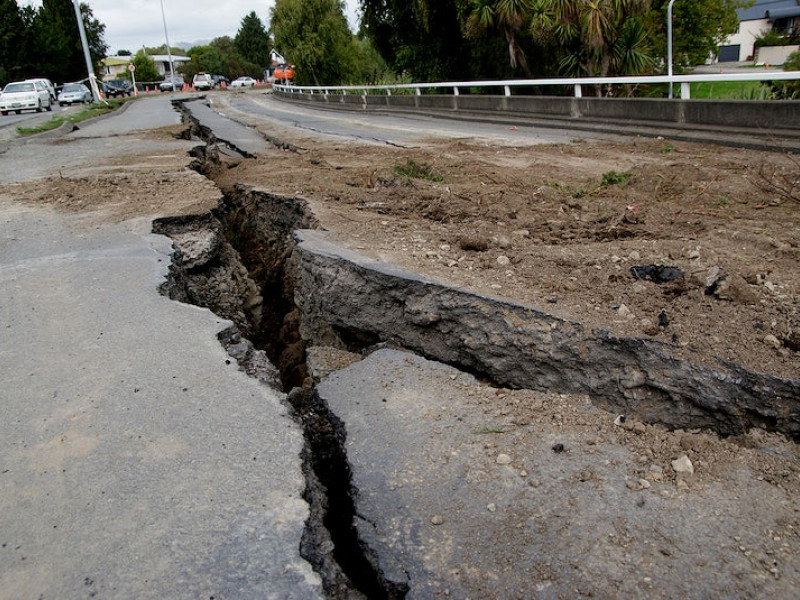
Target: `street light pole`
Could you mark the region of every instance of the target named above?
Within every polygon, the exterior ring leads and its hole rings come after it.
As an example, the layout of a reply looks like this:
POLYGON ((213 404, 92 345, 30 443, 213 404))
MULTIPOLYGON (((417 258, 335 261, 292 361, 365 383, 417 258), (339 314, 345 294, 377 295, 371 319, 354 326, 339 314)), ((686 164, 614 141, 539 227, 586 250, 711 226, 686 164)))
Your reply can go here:
POLYGON ((162 19, 164 28, 167 51, 169 61, 170 73, 170 81, 172 85, 172 92, 176 91, 175 87, 174 68, 173 61, 166 22, 164 10, 164 5, 163 0, 161 0, 161 5, 162 19))
POLYGON ((670 0, 668 4, 667 14, 668 42, 668 61, 669 99, 673 99, 673 83, 672 79, 673 75, 673 34, 672 15, 673 5, 676 0, 670 0))
POLYGON ((79 0, 73 0, 73 4, 75 12, 86 65, 88 72, 88 76, 95 103, 100 101, 100 95, 88 45, 87 37, 79 4, 79 0))

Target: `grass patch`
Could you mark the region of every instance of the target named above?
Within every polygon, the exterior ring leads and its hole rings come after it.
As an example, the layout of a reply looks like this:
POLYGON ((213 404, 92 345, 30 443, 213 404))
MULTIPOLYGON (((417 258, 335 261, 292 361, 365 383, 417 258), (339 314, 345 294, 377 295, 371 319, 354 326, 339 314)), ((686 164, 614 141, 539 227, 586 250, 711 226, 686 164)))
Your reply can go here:
POLYGON ((613 170, 603 174, 601 182, 601 186, 620 185, 624 185, 628 183, 631 178, 631 173, 621 173, 613 170))
POLYGON ((748 100, 769 99, 771 96, 770 88, 757 81, 750 82, 713 82, 691 83, 691 99, 725 99, 748 100))
POLYGON ((418 163, 412 159, 407 159, 406 164, 395 165, 393 169, 394 173, 399 176, 430 181, 439 183, 444 181, 443 177, 435 172, 432 166, 427 163, 418 163))
POLYGON ((108 104, 102 103, 95 103, 84 109, 67 117, 58 116, 54 116, 48 121, 36 127, 17 127, 18 134, 22 136, 31 135, 55 129, 59 127, 66 122, 76 123, 112 112, 117 109, 128 100, 119 98, 108 99, 108 104))

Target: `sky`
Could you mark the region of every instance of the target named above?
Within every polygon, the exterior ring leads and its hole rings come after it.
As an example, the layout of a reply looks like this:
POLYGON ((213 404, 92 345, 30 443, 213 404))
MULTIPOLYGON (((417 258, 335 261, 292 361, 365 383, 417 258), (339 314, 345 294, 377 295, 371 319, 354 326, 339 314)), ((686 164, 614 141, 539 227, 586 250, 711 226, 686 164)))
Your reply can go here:
MULTIPOLYGON (((274 5, 274 0, 263 0, 259 2, 244 0, 162 0, 170 45, 175 46, 200 42, 207 42, 214 38, 227 35, 233 38, 240 27, 242 18, 254 10, 266 27, 269 22, 269 11, 274 5)), ((143 46, 153 47, 165 44, 164 23, 161 10, 161 0, 82 0, 90 6, 95 17, 106 26, 105 39, 111 55, 121 48, 135 52, 143 46)), ((352 29, 357 27, 357 0, 345 0, 347 17, 352 29)), ((35 1, 19 1, 18 5, 29 4, 38 6, 42 3, 35 1)))

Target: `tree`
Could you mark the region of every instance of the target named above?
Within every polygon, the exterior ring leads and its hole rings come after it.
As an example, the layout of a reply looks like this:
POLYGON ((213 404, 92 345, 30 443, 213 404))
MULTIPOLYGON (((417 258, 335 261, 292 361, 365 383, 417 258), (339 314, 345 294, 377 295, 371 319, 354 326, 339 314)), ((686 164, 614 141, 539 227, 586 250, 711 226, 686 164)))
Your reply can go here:
POLYGON ((415 81, 429 81, 467 78, 473 63, 468 42, 464 38, 461 23, 461 14, 465 11, 466 0, 360 0, 362 15, 360 33, 372 43, 389 66, 395 71, 410 75, 415 81))
POLYGON ((161 80, 161 76, 157 69, 154 61, 143 50, 139 50, 133 58, 132 62, 136 68, 135 75, 138 82, 153 82, 161 80))
POLYGON ((0 84, 4 85, 8 81, 20 78, 20 74, 19 54, 23 39, 24 31, 24 25, 20 10, 15 0, 0 0, 0 58, 0 84))
POLYGON ((234 46, 239 55, 247 61, 261 66, 262 67, 269 66, 271 59, 270 53, 271 49, 269 37, 267 32, 263 24, 254 11, 247 15, 242 19, 241 26, 234 39, 234 46))
POLYGON ((529 17, 533 0, 471 0, 471 9, 466 22, 466 31, 468 36, 475 38, 493 29, 499 31, 505 39, 507 44, 510 65, 513 69, 519 67, 529 78, 533 76, 526 55, 519 42, 519 33, 529 17))
POLYGON ((276 0, 275 5, 271 10, 271 29, 277 49, 291 62, 297 66, 296 83, 335 84, 348 80, 353 68, 354 58, 350 52, 353 35, 349 28, 344 12, 344 4, 342 0, 276 0))
MULTIPOLYGON (((42 5, 36 13, 33 23, 33 34, 36 42, 35 59, 40 74, 54 81, 71 81, 86 78, 86 66, 73 4, 70 0, 43 0, 42 5)), ((100 61, 105 57, 108 48, 103 39, 105 26, 94 18, 90 7, 82 2, 80 9, 86 32, 90 55, 95 73, 99 72, 100 61)))
MULTIPOLYGON (((675 63, 679 68, 704 63, 718 48, 730 34, 735 33, 738 27, 737 9, 751 6, 754 0, 679 0, 673 4, 673 56, 675 63)), ((646 23, 649 38, 666 71, 667 59, 667 11, 669 0, 651 0, 651 6, 646 23)))
POLYGON ((531 32, 540 44, 554 44, 561 48, 560 68, 563 73, 573 76, 594 76, 605 77, 619 75, 641 74, 649 70, 653 62, 648 46, 644 24, 650 0, 534 0, 532 11, 531 32))

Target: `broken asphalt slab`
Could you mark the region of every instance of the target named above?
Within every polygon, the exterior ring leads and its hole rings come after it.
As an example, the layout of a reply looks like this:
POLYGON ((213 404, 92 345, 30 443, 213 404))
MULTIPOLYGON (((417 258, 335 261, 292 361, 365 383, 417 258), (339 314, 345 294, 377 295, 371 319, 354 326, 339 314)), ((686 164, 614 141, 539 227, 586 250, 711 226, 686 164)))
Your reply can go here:
MULTIPOLYGON (((793 500, 782 490, 765 484, 743 466, 728 477, 702 485, 688 479, 692 492, 652 473, 640 479, 631 476, 642 461, 615 437, 612 414, 592 406, 587 397, 494 389, 453 368, 396 350, 379 350, 345 369, 334 372, 317 387, 317 393, 339 422, 352 477, 357 529, 378 571, 390 582, 409 589, 406 598, 452 598, 789 597, 798 564, 790 558, 777 569, 779 551, 758 551, 760 532, 775 531, 782 519, 793 519, 793 500), (753 569, 753 560, 765 566, 753 569)), ((765 532, 767 547, 779 545, 765 532)))
MULTIPOLYGON (((302 498, 305 482, 301 469, 302 433, 285 408, 282 395, 244 374, 223 350, 216 335, 231 324, 208 311, 171 301, 157 292, 170 264, 171 246, 168 239, 150 234, 149 218, 115 224, 100 221, 93 215, 62 215, 47 209, 19 205, 6 196, 0 199, 0 302, 2 406, 0 480, 0 596, 11 598, 75 598, 84 596, 142 598, 316 598, 322 595, 320 579, 298 554, 309 507, 302 498)), ((134 128, 151 108, 176 123, 169 101, 143 100, 119 116, 104 120, 102 127, 134 128)), ((78 165, 81 157, 49 152, 29 173, 49 173, 62 161, 78 165)), ((12 161, 18 145, 3 158, 12 161)))

